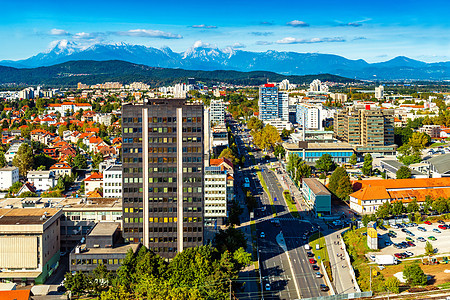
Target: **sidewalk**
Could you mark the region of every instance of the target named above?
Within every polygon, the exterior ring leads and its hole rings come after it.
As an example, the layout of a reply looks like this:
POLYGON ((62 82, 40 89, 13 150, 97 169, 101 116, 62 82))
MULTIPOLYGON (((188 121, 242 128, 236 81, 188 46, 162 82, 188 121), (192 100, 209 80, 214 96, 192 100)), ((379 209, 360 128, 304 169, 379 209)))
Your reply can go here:
POLYGON ((337 294, 344 294, 357 292, 357 289, 354 284, 350 270, 351 266, 347 260, 345 253, 344 254, 345 249, 342 244, 341 232, 347 229, 342 229, 334 232, 329 230, 325 231, 325 239, 331 265, 333 278, 333 283, 332 283, 335 288, 337 294))

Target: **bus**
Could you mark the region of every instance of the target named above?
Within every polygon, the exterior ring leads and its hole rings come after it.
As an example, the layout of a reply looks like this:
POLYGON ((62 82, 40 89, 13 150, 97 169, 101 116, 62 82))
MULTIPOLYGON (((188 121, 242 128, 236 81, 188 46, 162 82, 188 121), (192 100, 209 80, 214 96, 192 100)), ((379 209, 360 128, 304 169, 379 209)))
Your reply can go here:
POLYGON ((248 178, 246 176, 244 179, 244 186, 245 188, 249 188, 250 187, 250 183, 248 178))

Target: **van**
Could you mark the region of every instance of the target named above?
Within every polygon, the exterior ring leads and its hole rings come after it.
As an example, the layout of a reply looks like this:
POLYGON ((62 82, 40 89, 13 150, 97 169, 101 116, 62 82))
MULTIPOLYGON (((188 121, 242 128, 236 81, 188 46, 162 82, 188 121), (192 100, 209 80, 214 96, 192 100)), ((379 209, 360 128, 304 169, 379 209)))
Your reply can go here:
POLYGON ((305 250, 311 250, 311 248, 309 244, 306 244, 305 246, 305 250))

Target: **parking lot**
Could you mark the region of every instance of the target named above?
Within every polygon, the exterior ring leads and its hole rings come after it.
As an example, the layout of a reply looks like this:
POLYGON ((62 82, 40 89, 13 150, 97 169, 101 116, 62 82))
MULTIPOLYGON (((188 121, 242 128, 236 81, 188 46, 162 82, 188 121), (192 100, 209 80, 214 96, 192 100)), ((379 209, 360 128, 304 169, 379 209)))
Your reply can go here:
POLYGON ((373 252, 369 254, 378 255, 393 255, 396 253, 401 253, 406 251, 410 251, 414 254, 413 256, 421 255, 425 254, 425 247, 426 241, 430 241, 434 248, 437 249, 437 254, 441 254, 450 253, 450 229, 439 229, 438 227, 439 223, 432 223, 432 225, 422 224, 412 227, 405 227, 405 229, 409 230, 414 236, 407 235, 401 228, 397 229, 388 227, 387 230, 377 229, 379 236, 379 241, 378 243, 380 252, 373 252), (416 246, 411 246, 401 249, 395 248, 394 245, 405 241, 408 236, 416 246), (389 237, 388 234, 389 230, 394 232, 398 235, 395 237, 389 237), (433 236, 437 239, 434 241, 429 239, 430 236, 433 236), (427 231, 423 232, 417 228, 422 227, 427 231), (418 241, 419 236, 425 239, 425 241, 418 241), (440 233, 433 232, 433 229, 438 229, 440 233), (387 247, 386 242, 393 243, 387 247))

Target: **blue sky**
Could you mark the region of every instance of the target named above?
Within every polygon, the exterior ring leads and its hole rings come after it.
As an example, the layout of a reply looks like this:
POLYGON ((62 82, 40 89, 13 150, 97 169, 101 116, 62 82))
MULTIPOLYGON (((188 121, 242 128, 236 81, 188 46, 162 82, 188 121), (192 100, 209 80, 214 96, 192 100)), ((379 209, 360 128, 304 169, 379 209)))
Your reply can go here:
POLYGON ((194 45, 209 45, 221 48, 230 47, 243 50, 260 52, 270 50, 337 54, 352 59, 364 59, 370 62, 384 61, 402 55, 428 62, 450 61, 450 0, 434 0, 422 1, 410 0, 370 1, 330 0, 316 1, 291 0, 279 1, 252 0, 194 1, 118 1, 114 0, 106 1, 85 0, 73 1, 12 1, 2 0, 0 28, 0 60, 7 59, 16 60, 26 58, 48 49, 58 40, 73 41, 81 47, 87 47, 94 43, 116 43, 123 42, 160 48, 166 46, 177 52, 182 52, 194 45))

